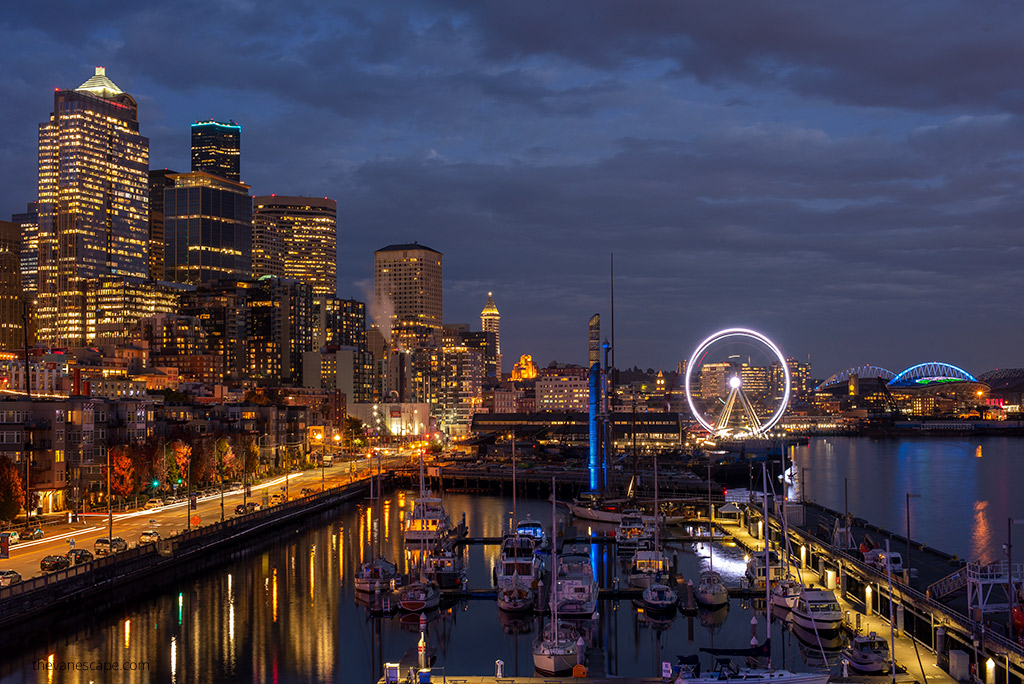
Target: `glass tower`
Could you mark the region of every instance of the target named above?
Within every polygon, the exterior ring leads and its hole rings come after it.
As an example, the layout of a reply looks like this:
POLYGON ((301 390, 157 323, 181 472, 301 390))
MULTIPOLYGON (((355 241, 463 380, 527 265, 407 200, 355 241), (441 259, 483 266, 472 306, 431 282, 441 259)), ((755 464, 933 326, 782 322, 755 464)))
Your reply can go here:
POLYGON ((38 239, 39 245, 38 340, 53 346, 76 346, 85 344, 85 281, 107 275, 141 279, 147 277, 149 140, 139 134, 136 101, 107 78, 104 67, 96 67, 96 74, 75 90, 57 90, 54 95, 54 109, 48 121, 39 125, 38 239))
POLYGON ((327 198, 271 195, 254 197, 254 226, 253 275, 258 278, 267 275, 281 276, 311 285, 314 297, 335 297, 337 292, 337 201, 327 198))
POLYGON ((205 171, 235 181, 240 181, 240 143, 241 127, 233 121, 222 123, 211 120, 191 124, 192 145, 191 150, 191 171, 205 171))

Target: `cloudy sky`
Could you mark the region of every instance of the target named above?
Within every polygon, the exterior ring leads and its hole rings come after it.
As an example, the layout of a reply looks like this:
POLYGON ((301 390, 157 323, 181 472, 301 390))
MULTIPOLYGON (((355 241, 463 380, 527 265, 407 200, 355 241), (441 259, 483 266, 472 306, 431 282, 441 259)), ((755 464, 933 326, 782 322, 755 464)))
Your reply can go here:
POLYGON ((1024 366, 1024 329, 1021 325, 1024 114, 1024 10, 1010 2, 893 3, 459 0, 368 2, 312 1, 96 2, 14 3, 0 20, 1 211, 18 212, 35 196, 37 126, 51 112, 53 88, 75 88, 102 64, 113 81, 138 99, 142 133, 151 140, 151 167, 188 170, 190 122, 207 117, 243 124, 242 176, 255 193, 325 195, 339 200, 340 296, 365 298, 376 247, 416 240, 444 253, 445 320, 475 325, 490 289, 501 312, 506 371, 514 357, 529 352, 538 361, 586 362, 587 321, 593 313, 609 314, 609 259, 614 252, 617 365, 674 368, 711 331, 734 324, 762 329, 790 355, 812 360, 818 378, 867 361, 896 370, 918 361, 943 360, 977 373, 996 367, 1024 366))

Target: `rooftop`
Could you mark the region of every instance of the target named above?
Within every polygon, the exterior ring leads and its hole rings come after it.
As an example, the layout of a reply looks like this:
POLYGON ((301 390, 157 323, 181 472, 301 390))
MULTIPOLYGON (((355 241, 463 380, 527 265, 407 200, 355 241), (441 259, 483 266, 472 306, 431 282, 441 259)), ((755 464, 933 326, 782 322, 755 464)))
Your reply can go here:
POLYGON ((123 91, 106 76, 104 67, 98 65, 95 69, 95 74, 76 89, 78 91, 83 91, 105 99, 112 99, 119 95, 123 94, 123 91))
POLYGON ((443 253, 416 242, 412 243, 394 244, 382 248, 375 251, 375 253, 397 251, 404 251, 419 250, 433 252, 439 254, 443 253))

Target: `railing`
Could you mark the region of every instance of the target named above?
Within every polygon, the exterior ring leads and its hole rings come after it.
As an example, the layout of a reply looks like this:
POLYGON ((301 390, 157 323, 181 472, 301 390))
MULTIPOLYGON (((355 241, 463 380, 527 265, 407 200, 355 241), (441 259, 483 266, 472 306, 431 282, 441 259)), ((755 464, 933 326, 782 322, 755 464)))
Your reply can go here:
POLYGON ((937 599, 942 598, 956 591, 964 588, 967 584, 967 574, 964 568, 960 568, 949 575, 937 581, 929 586, 927 590, 927 594, 932 597, 937 599))

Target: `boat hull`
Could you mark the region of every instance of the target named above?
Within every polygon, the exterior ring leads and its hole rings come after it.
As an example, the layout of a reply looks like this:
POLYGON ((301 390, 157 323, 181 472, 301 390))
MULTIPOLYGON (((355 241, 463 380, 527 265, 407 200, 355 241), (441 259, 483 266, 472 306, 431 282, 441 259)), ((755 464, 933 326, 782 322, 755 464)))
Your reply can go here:
POLYGON ((542 675, 547 676, 557 676, 564 675, 571 672, 577 663, 577 656, 574 644, 571 652, 561 653, 547 653, 541 654, 535 652, 533 656, 535 670, 542 675))
MULTIPOLYGON (((591 508, 572 503, 566 502, 566 505, 574 517, 585 520, 617 524, 621 522, 624 513, 620 511, 610 511, 591 508)), ((663 525, 674 525, 683 524, 688 519, 684 516, 676 516, 659 516, 663 525)), ((655 520, 653 515, 642 516, 645 523, 653 524, 655 520)))

